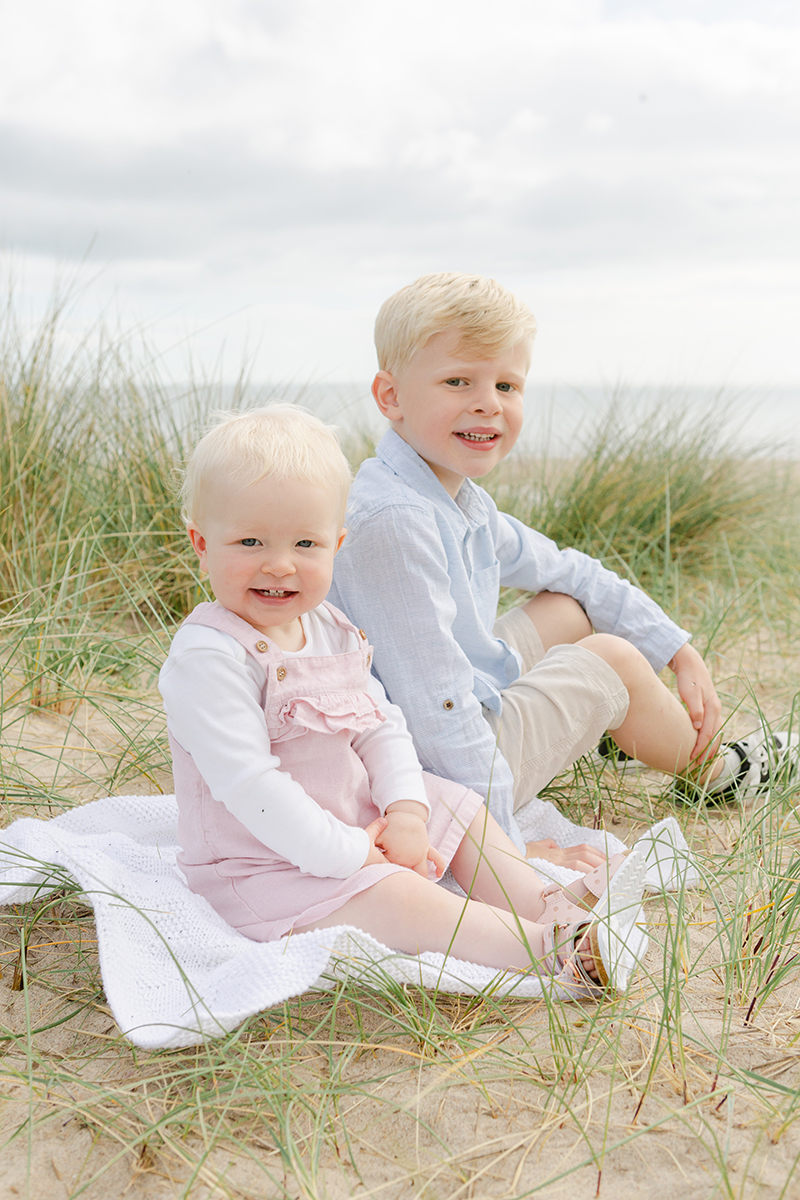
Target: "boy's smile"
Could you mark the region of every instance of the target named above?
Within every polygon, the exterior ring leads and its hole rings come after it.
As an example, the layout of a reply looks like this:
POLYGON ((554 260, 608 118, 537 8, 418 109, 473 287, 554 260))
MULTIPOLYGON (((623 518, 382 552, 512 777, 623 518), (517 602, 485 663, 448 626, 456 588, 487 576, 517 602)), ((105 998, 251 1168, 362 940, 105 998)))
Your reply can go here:
POLYGON ((394 423, 395 431, 424 459, 453 498, 466 477, 481 478, 510 452, 520 433, 523 416, 523 399, 530 349, 524 341, 499 353, 496 358, 471 360, 458 354, 461 331, 449 330, 432 336, 422 349, 416 352, 406 367, 394 373, 379 371, 373 384, 373 394, 383 414, 394 423))
POLYGON ((189 535, 218 602, 286 649, 301 649, 304 641, 298 617, 321 604, 330 587, 334 556, 345 536, 339 520, 341 501, 337 490, 314 485, 295 478, 277 480, 267 477, 245 486, 225 480, 214 481, 201 518, 189 524, 189 535))

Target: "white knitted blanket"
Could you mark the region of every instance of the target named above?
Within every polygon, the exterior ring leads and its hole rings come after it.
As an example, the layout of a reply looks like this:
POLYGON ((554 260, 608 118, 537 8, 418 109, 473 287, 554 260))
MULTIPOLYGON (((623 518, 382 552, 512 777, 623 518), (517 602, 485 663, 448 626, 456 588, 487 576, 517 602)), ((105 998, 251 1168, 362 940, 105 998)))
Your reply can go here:
MULTIPOLYGON (((256 943, 231 929, 204 899, 188 890, 176 862, 177 807, 173 796, 110 797, 80 806, 48 821, 23 817, 0 834, 0 904, 19 904, 75 881, 95 914, 100 965, 106 997, 121 1031, 143 1048, 187 1046, 232 1030, 249 1016, 313 988, 325 988, 344 975, 379 989, 386 979, 453 992, 533 997, 542 993, 538 978, 507 973, 430 952, 413 957, 398 954, 357 929, 341 926, 268 943, 256 943)), ((692 882, 687 849, 676 823, 669 820, 653 828, 659 835, 651 847, 651 883, 654 888, 692 882)), ((605 835, 571 826, 551 805, 535 800, 521 823, 527 839, 553 837, 561 846, 589 840, 603 847, 605 835)), ((536 863, 561 883, 576 877, 573 872, 536 863)), ((608 850, 620 849, 623 843, 608 835, 608 850)))

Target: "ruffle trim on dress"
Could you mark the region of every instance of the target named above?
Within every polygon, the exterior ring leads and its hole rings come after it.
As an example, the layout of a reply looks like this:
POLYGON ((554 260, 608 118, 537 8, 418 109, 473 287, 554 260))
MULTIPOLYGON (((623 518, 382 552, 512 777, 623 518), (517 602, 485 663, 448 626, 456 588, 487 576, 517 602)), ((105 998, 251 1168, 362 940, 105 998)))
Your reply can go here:
POLYGON ((283 705, 278 714, 278 727, 270 739, 274 742, 289 740, 304 735, 307 731, 334 733, 345 730, 355 733, 361 733, 378 727, 386 719, 368 692, 336 693, 328 695, 295 697, 283 705))

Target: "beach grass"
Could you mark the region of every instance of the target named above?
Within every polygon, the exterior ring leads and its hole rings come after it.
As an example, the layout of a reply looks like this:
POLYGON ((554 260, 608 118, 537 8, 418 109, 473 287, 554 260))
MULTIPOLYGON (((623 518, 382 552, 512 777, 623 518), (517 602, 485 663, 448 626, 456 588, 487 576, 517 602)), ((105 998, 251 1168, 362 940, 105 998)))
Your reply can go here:
MULTIPOLYGON (((797 784, 787 779, 747 812, 680 805, 658 778, 597 770, 584 761, 549 790, 571 819, 631 837, 662 815, 676 814, 701 866, 702 888, 647 901, 652 946, 643 971, 625 997, 596 1005, 452 995, 386 981, 374 989, 332 976, 329 986, 253 1017, 227 1036, 184 1050, 143 1052, 120 1036, 104 997, 92 912, 66 876, 57 892, 0 914, 0 983, 0 1200, 10 1197, 405 1197, 436 1198, 570 1196, 792 1197, 800 1187, 800 837, 797 784)), ((204 594, 180 524, 174 475, 209 406, 208 389, 187 390, 182 407, 151 363, 138 364, 99 329, 65 352, 57 303, 39 329, 21 330, 12 310, 5 313, 0 378, 0 733, 3 825, 21 816, 48 818, 96 796, 171 792, 170 762, 156 676, 177 622, 204 594)), ((694 631, 712 663, 736 732, 798 720, 800 575, 798 475, 793 464, 735 454, 711 419, 698 422, 678 406, 659 424, 625 425, 605 416, 573 459, 511 458, 488 483, 502 506, 561 542, 593 554, 651 592, 694 631)), ((370 448, 353 442, 354 461, 370 448)))

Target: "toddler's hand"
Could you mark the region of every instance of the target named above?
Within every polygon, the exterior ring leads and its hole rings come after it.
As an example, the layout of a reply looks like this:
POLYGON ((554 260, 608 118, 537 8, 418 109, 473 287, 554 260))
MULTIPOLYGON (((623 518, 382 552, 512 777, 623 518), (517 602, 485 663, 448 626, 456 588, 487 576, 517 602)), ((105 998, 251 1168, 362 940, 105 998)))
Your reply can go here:
POLYGON ((408 812, 394 810, 387 812, 387 826, 378 836, 375 843, 384 850, 387 861, 411 869, 428 879, 428 861, 433 862, 438 878, 443 874, 445 864, 442 855, 429 844, 426 823, 421 817, 408 812))
POLYGON ((364 829, 370 840, 370 848, 366 859, 363 866, 385 863, 387 860, 386 856, 376 843, 379 837, 385 829, 388 823, 385 817, 378 817, 364 829))

